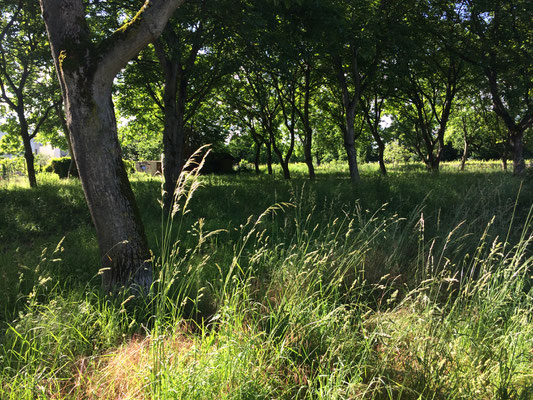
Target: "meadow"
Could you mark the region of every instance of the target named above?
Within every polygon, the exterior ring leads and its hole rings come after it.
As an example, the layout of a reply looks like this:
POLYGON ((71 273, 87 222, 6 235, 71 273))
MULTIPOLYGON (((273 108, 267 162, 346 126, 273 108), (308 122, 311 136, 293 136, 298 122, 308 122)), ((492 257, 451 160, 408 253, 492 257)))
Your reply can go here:
POLYGON ((273 176, 243 172, 227 176, 198 176, 199 188, 192 184, 193 176, 182 189, 175 214, 169 219, 161 212, 161 180, 136 173, 131 179, 153 253, 155 281, 150 295, 142 298, 127 292, 110 294, 101 292, 97 243, 79 180, 61 180, 50 174, 38 174, 39 187, 31 189, 19 180, 0 183, 0 399, 475 399, 533 399, 533 317, 532 218, 533 180, 517 178, 487 164, 475 163, 461 173, 455 165, 444 165, 440 174, 429 174, 417 165, 390 166, 388 177, 381 177, 375 164, 362 165, 362 182, 352 186, 342 163, 319 166, 316 181, 308 181, 304 164, 291 166, 294 179, 285 182, 279 169, 273 176))

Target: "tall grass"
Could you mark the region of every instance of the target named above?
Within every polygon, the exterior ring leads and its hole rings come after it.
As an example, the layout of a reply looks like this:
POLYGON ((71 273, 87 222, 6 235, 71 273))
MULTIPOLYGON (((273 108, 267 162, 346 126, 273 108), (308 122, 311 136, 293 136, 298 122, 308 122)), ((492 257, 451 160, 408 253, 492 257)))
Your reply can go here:
MULTIPOLYGON (((42 255, 37 282, 28 295, 19 298, 20 312, 9 324, 0 346, 0 398, 12 399, 273 399, 529 399, 533 394, 533 372, 532 212, 519 207, 523 199, 502 203, 502 211, 515 216, 501 235, 504 219, 498 214, 493 219, 475 198, 455 210, 431 213, 431 198, 410 205, 409 213, 397 213, 395 201, 371 208, 366 200, 346 202, 339 195, 324 201, 318 185, 291 185, 287 202, 284 198, 237 226, 225 225, 223 230, 208 227, 210 221, 198 220, 194 207, 202 192, 198 161, 180 178, 172 212, 161 221, 159 249, 154 256, 154 283, 151 294, 141 302, 128 296, 105 297, 90 285, 81 287, 55 280, 52 260, 60 260, 62 245, 42 255)), ((498 204, 498 195, 484 187, 486 197, 495 196, 489 204, 498 204)))

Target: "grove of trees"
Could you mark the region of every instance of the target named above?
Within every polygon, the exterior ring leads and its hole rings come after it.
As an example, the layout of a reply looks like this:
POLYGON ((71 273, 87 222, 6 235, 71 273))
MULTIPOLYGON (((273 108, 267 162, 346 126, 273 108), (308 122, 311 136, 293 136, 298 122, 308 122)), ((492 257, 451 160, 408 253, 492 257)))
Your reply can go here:
POLYGON ((315 179, 315 166, 326 160, 345 160, 351 181, 357 185, 362 157, 379 161, 381 174, 386 174, 385 154, 388 146, 400 147, 414 160, 422 161, 430 172, 436 173, 450 148, 455 149, 463 170, 468 158, 512 160, 514 174, 522 175, 526 168, 525 158, 531 155, 533 115, 533 4, 525 0, 406 0, 284 0, 148 0, 144 2, 93 0, 40 0, 40 7, 30 0, 3 0, 0 31, 0 130, 9 134, 0 143, 0 155, 4 144, 19 146, 25 158, 31 187, 37 184, 31 138, 67 145, 78 168, 80 179, 97 233, 103 270, 103 286, 110 289, 125 284, 148 288, 152 278, 147 239, 122 159, 157 159, 163 153, 165 210, 170 211, 178 177, 185 159, 202 144, 212 143, 254 163, 258 174, 260 161, 267 164, 267 173, 272 174, 272 163, 280 163, 285 180, 291 178, 290 161, 300 160, 306 163, 310 179, 315 179))

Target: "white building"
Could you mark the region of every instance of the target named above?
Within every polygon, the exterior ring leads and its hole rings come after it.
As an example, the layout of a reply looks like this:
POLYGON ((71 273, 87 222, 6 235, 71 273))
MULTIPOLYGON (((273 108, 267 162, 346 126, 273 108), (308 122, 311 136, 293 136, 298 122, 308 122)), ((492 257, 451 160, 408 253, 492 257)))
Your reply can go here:
MULTIPOLYGON (((63 157, 68 155, 68 152, 62 150, 58 148, 54 148, 52 145, 48 144, 44 145, 38 142, 35 142, 32 138, 31 145, 32 151, 34 155, 40 155, 46 158, 58 158, 63 157)), ((0 132, 0 139, 1 141, 3 136, 7 135, 6 133, 0 132)), ((12 155, 8 154, 3 156, 12 157, 12 155)))

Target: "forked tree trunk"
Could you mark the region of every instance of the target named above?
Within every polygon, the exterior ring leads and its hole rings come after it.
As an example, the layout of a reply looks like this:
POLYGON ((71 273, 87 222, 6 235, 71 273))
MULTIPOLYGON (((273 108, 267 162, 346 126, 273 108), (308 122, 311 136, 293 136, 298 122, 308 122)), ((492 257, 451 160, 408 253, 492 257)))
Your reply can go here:
POLYGON ((338 81, 341 90, 343 103, 345 111, 344 119, 345 125, 343 130, 344 140, 344 146, 346 151, 348 162, 350 177, 352 183, 358 182, 360 178, 357 162, 357 155, 355 145, 355 119, 356 109, 359 102, 361 93, 360 80, 357 64, 357 60, 356 51, 353 55, 354 68, 355 88, 353 96, 350 96, 346 79, 346 76, 341 61, 339 57, 334 57, 333 59, 338 81))
POLYGON ((290 140, 290 145, 284 158, 281 150, 277 145, 275 141, 275 135, 271 127, 269 131, 270 136, 270 140, 272 144, 273 149, 276 154, 278 158, 283 171, 284 179, 288 180, 292 179, 291 178, 289 167, 290 160, 294 147, 295 138, 295 134, 294 129, 289 128, 290 132, 291 139, 290 140))
POLYGON ((437 173, 439 172, 440 160, 440 153, 441 155, 440 148, 437 152, 437 154, 435 154, 433 149, 432 147, 428 147, 428 153, 426 159, 425 157, 425 162, 427 171, 433 173, 437 173))
MULTIPOLYGON (((291 179, 289 167, 288 158, 290 158, 290 155, 284 158, 282 154, 280 149, 273 143, 273 147, 274 151, 278 157, 283 173, 284 177, 284 179, 289 180, 291 179)), ((271 134, 270 139, 271 137, 271 141, 273 141, 273 134, 271 134)))
POLYGON ((103 287, 108 290, 126 286, 133 286, 145 291, 149 289, 152 279, 150 256, 142 222, 122 160, 118 139, 116 121, 111 96, 113 79, 132 57, 160 34, 174 10, 181 4, 182 0, 159 0, 147 1, 134 19, 98 44, 93 43, 85 17, 84 3, 80 0, 41 0, 41 5, 64 101, 67 124, 71 135, 73 153, 88 206, 97 234, 103 271, 103 287))
POLYGON ((289 167, 287 162, 286 164, 284 161, 280 161, 280 162, 282 169, 284 177, 284 179, 289 180, 291 179, 289 167))
POLYGON ((103 286, 108 289, 135 284, 146 290, 150 288, 152 276, 149 251, 139 211, 123 164, 118 140, 116 122, 111 97, 110 86, 100 91, 96 82, 87 80, 79 91, 73 81, 69 82, 72 77, 64 74, 66 83, 70 86, 67 95, 67 113, 70 132, 83 132, 83 135, 72 135, 73 149, 78 171, 98 238, 103 271, 103 286))

